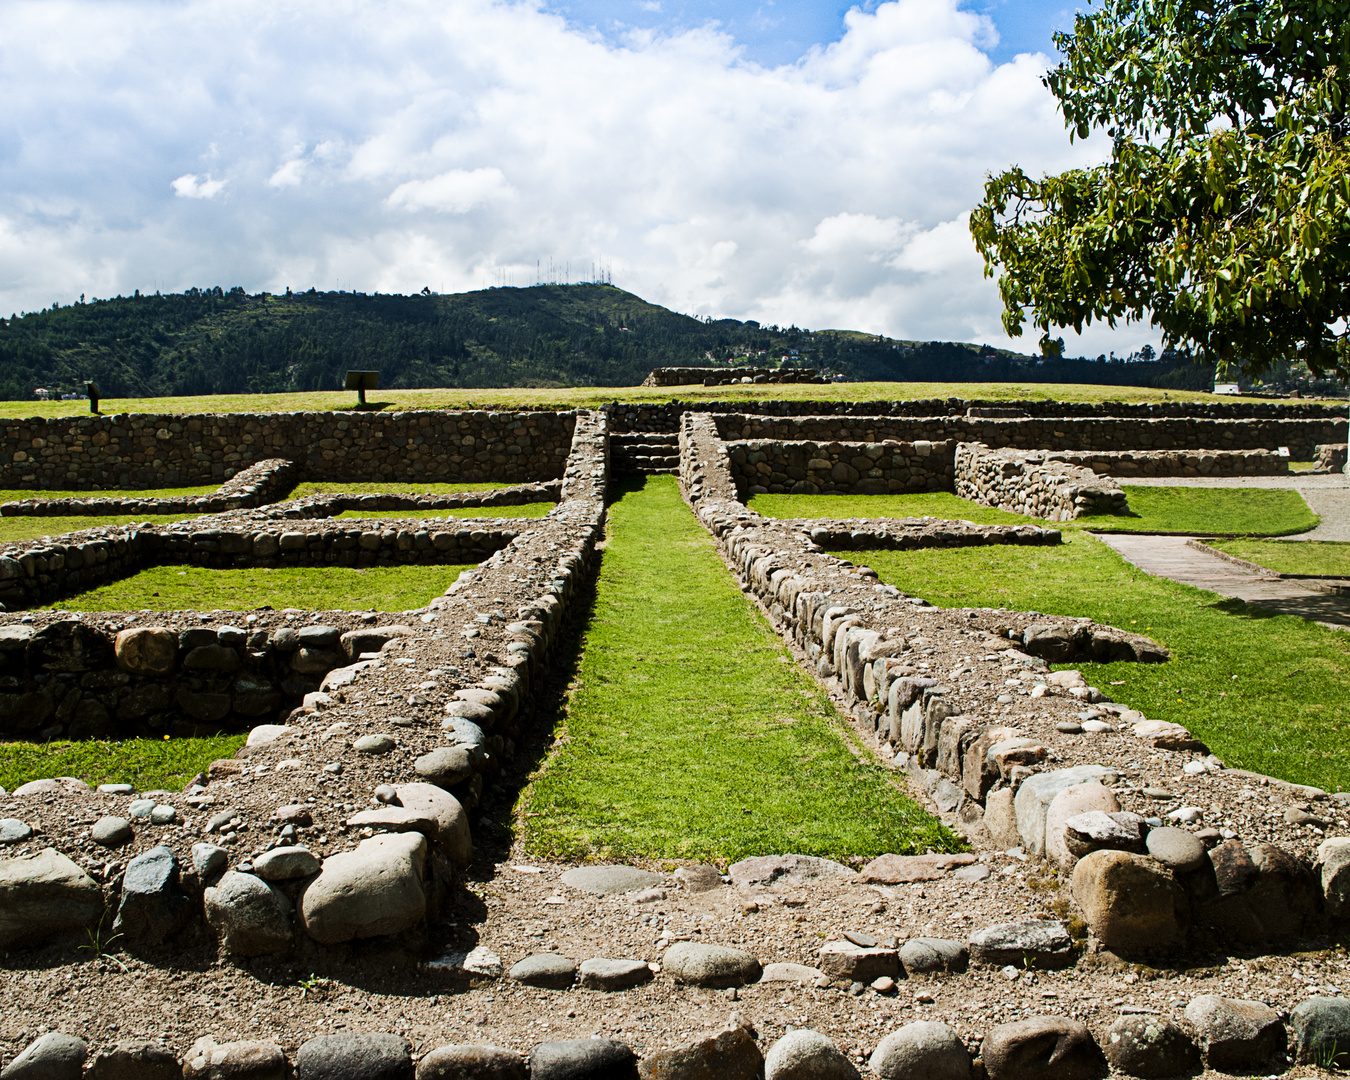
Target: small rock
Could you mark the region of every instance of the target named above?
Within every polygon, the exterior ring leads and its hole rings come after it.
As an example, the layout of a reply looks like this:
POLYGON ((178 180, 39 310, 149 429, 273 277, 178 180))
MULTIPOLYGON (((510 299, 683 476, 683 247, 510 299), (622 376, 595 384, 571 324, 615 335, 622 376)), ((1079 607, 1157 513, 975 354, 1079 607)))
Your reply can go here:
POLYGON ((191 916, 193 904, 180 885, 179 865, 175 854, 169 847, 160 845, 137 856, 130 861, 122 879, 121 897, 113 928, 113 932, 123 934, 128 940, 159 944, 182 928, 191 916))
POLYGON ((287 1067, 285 1058, 279 1046, 273 1043, 258 1041, 243 1041, 219 1044, 209 1036, 198 1040, 187 1053, 182 1070, 183 1080, 286 1080, 287 1067))
POLYGON ((508 976, 511 980, 532 987, 560 990, 569 989, 576 979, 577 965, 569 958, 556 954, 536 954, 518 961, 510 970, 508 976))
POLYGON ((1063 841, 1069 853, 1076 859, 1080 859, 1093 851, 1104 849, 1124 850, 1139 852, 1143 847, 1144 819, 1138 815, 1125 812, 1090 811, 1065 820, 1064 824, 1063 841))
POLYGON ((229 871, 224 874, 216 885, 205 890, 204 906, 207 922, 221 937, 225 950, 239 956, 253 956, 280 951, 289 947, 292 939, 292 922, 293 904, 283 893, 252 874, 229 871))
POLYGON ((133 1044, 127 1043, 101 1052, 95 1056, 84 1075, 84 1080, 182 1080, 183 1073, 182 1066, 176 1055, 164 1047, 156 1044, 133 1044))
POLYGON ((636 1056, 626 1044, 614 1039, 579 1039, 535 1044, 529 1055, 529 1080, 587 1080, 592 1077, 605 1080, 635 1080, 638 1076, 636 1056))
POLYGON ((1328 914, 1338 918, 1350 912, 1350 838, 1336 837, 1323 841, 1318 848, 1318 864, 1320 868, 1320 880, 1328 914))
POLYGON ((1077 859, 1068 846, 1066 833, 1068 821, 1088 812, 1095 811, 1109 814, 1120 811, 1120 807, 1113 793, 1100 783, 1094 781, 1071 786, 1057 793, 1050 803, 1046 813, 1045 826, 1046 855, 1063 870, 1071 870, 1077 859))
POLYGON ((91 830, 91 837, 95 843, 108 848, 116 847, 126 844, 134 838, 134 834, 127 819, 115 816, 105 816, 96 821, 91 830))
POLYGON ((403 1036, 387 1033, 343 1032, 315 1037, 302 1044, 296 1054, 296 1080, 413 1080, 413 1066, 410 1054, 411 1044, 403 1036))
POLYGON ((120 796, 130 795, 134 793, 134 788, 132 784, 116 783, 101 784, 97 786, 96 790, 100 793, 109 795, 120 796))
POLYGON ((418 776, 438 786, 445 788, 452 788, 473 775, 472 757, 469 751, 461 746, 438 748, 418 758, 414 764, 414 770, 418 776))
POLYGON ((1340 997, 1314 996, 1302 1002, 1292 1010, 1290 1021, 1296 1062, 1315 1063, 1325 1067, 1345 1068, 1350 1062, 1350 1000, 1340 997))
POLYGON ((1085 1025, 1071 1018, 1059 1016, 1037 1016, 996 1026, 985 1035, 980 1052, 989 1080, 1086 1080, 1099 1076, 1103 1069, 1102 1054, 1085 1025))
POLYGON ((607 991, 619 991, 648 982, 653 976, 650 966, 645 962, 639 960, 600 958, 589 958, 580 965, 580 986, 584 989, 607 991))
POLYGON ((747 1027, 738 1025, 682 1046, 652 1053, 639 1064, 638 1071, 642 1080, 756 1080, 763 1065, 763 1057, 758 1048, 754 1032, 747 1027))
POLYGON ((277 740, 289 733, 289 729, 284 725, 270 724, 263 724, 251 729, 246 739, 246 745, 251 747, 268 744, 277 740))
POLYGON ((928 974, 939 972, 955 973, 966 970, 969 954, 967 946, 960 942, 945 939, 926 937, 910 938, 899 951, 899 959, 906 973, 928 974))
POLYGON ((714 890, 722 885, 722 877, 715 867, 707 865, 698 865, 678 868, 674 874, 675 880, 691 893, 698 893, 714 890))
POLYGON ((809 1029, 795 1029, 788 1032, 775 1043, 765 1057, 764 1080, 860 1080, 859 1072, 827 1036, 809 1029))
POLYGON ((575 868, 564 873, 560 880, 569 887, 597 895, 604 895, 633 892, 660 885, 663 879, 658 874, 623 865, 596 865, 575 868))
POLYGON ((31 1043, 3 1069, 4 1080, 81 1080, 83 1067, 88 1053, 88 1046, 82 1039, 59 1032, 48 1032, 31 1043))
POLYGON ((173 806, 166 804, 158 804, 153 807, 149 815, 151 824, 161 826, 173 824, 177 818, 177 812, 173 806))
POLYGON ((835 979, 868 983, 881 976, 898 977, 900 973, 900 963, 896 950, 879 948, 863 949, 845 941, 834 941, 823 944, 819 951, 821 968, 828 975, 835 979))
POLYGON ((813 880, 838 877, 855 878, 854 871, 839 863, 819 857, 790 854, 778 856, 762 856, 752 857, 731 865, 728 872, 733 884, 739 888, 772 886, 777 884, 800 885, 813 880))
POLYGON ((1056 730, 1060 733, 1073 735, 1083 733, 1083 728, 1080 723, 1072 721, 1061 721, 1056 724, 1056 730))
POLYGON ((22 842, 33 835, 33 830, 26 822, 13 818, 0 818, 0 845, 8 845, 22 842))
POLYGON ((34 854, 0 861, 0 948, 34 944, 54 933, 91 926, 98 919, 104 908, 102 892, 96 882, 70 859, 50 847, 34 854))
POLYGON ((1102 734, 1112 732, 1116 729, 1111 724, 1105 721, 1097 719, 1093 719, 1082 722, 1082 731, 1093 734, 1102 734))
POLYGON ((679 942, 667 949, 662 960, 663 971, 678 982, 709 988, 725 988, 745 985, 759 979, 762 973, 760 962, 748 952, 727 947, 690 942, 679 942))
POLYGON ((812 985, 821 979, 826 977, 820 969, 813 967, 792 963, 772 963, 764 966, 759 982, 767 984, 776 983, 803 985, 812 985))
POLYGON ((884 854, 866 864, 859 874, 860 881, 890 884, 908 883, 943 879, 949 871, 976 863, 976 856, 969 853, 948 854, 936 853, 916 856, 903 856, 892 854, 884 854))
POLYGON ((969 944, 970 958, 976 962, 999 967, 1011 963, 1019 964, 1027 963, 1042 969, 1071 966, 1075 959, 1071 938, 1062 923, 1052 920, 1027 920, 989 926, 972 935, 969 944))
POLYGON ((142 799, 133 800, 129 805, 128 814, 132 819, 149 818, 155 808, 156 804, 153 799, 142 799))
POLYGON ((1146 847, 1148 854, 1176 873, 1184 873, 1200 868, 1206 861, 1207 852, 1203 843, 1188 831, 1169 827, 1150 830, 1146 838, 1146 847))
POLYGON ((887 976, 883 976, 874 980, 869 984, 871 989, 880 994, 890 994, 895 992, 897 988, 897 984, 894 978, 887 976))
POLYGON ((1105 1053, 1110 1064, 1120 1072, 1146 1080, 1190 1074, 1199 1071, 1201 1055, 1197 1046, 1180 1027, 1162 1017, 1142 1015, 1125 1015, 1116 1020, 1107 1033, 1105 1053))
POLYGON ((206 843, 198 843, 193 846, 191 852, 194 871, 203 882, 210 881, 225 871, 228 863, 228 851, 221 847, 206 843))
POLYGON ((358 753, 370 755, 382 755, 393 751, 397 746, 397 742, 392 736, 384 734, 369 734, 354 740, 353 749, 358 753))
POLYGON ((1072 880, 1073 896, 1094 934, 1109 949, 1123 955, 1138 954, 1170 949, 1184 936, 1190 921, 1189 905, 1184 891, 1167 870, 1150 858, 1123 851, 1099 850, 1084 857, 1075 868, 1072 880))
POLYGON ((421 880, 427 852, 427 841, 418 833, 382 834, 363 841, 355 850, 333 855, 324 860, 320 874, 307 886, 301 901, 301 921, 310 937, 322 944, 335 944, 347 940, 399 933, 420 922, 426 912, 426 897, 421 880))
POLYGON ((410 783, 397 786, 395 790, 399 802, 405 810, 434 817, 437 823, 436 842, 448 859, 457 867, 467 866, 472 857, 472 839, 468 816, 462 805, 453 795, 432 783, 410 783))
POLYGON ((1262 1002, 1226 998, 1216 995, 1201 995, 1191 1000, 1185 1008, 1185 1017, 1195 1030, 1207 1067, 1221 1072, 1240 1073, 1256 1072, 1286 1049, 1286 1033, 1277 1013, 1262 1002))
POLYGON ((482 1045, 451 1045, 434 1049, 418 1063, 415 1080, 529 1080, 527 1065, 521 1055, 505 1048, 486 1044, 482 1045))
POLYGON ((503 965, 500 957, 485 946, 480 945, 468 950, 450 950, 441 960, 432 962, 429 966, 441 969, 446 969, 462 975, 472 975, 498 979, 503 974, 503 965))
POLYGON ((951 877, 955 880, 971 884, 986 880, 992 876, 992 872, 987 864, 981 862, 977 862, 970 865, 962 867, 952 872, 951 877))
POLYGON ((1192 806, 1185 806, 1172 811, 1167 814, 1168 820, 1187 825, 1199 824, 1203 819, 1203 813, 1200 808, 1192 806))
POLYGON ((299 846, 285 846, 272 849, 254 859, 254 874, 266 881, 280 881, 308 877, 319 873, 321 869, 321 861, 307 849, 299 846))
POLYGON ((873 1073, 881 1080, 970 1080, 971 1060, 964 1042, 956 1032, 946 1024, 934 1021, 916 1021, 905 1026, 882 1039, 868 1061, 873 1073))

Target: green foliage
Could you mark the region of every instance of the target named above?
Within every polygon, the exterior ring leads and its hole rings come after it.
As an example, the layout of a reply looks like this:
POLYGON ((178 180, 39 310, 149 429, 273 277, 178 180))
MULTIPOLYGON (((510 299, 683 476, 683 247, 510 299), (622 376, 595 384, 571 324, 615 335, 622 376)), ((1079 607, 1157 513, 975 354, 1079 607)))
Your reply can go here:
POLYGON ((138 790, 179 790, 213 760, 232 757, 245 740, 243 734, 208 738, 59 741, 38 744, 21 742, 0 743, 0 785, 9 790, 35 779, 59 776, 74 776, 93 786, 106 783, 130 783, 138 790))
POLYGON ((467 566, 453 565, 426 566, 324 567, 225 569, 173 565, 148 568, 131 576, 51 605, 64 611, 157 611, 202 610, 249 611, 265 606, 278 610, 291 607, 307 610, 374 610, 396 612, 422 607, 445 590, 467 566))
POLYGON ((1344 701, 1350 699, 1350 636, 1294 616, 1283 616, 1139 571, 1099 541, 1080 532, 1068 532, 1063 546, 1051 548, 986 548, 905 553, 869 551, 857 554, 888 583, 943 607, 992 606, 1093 619, 1150 636, 1173 650, 1173 661, 1158 666, 1127 663, 1076 665, 1090 682, 1152 718, 1183 724, 1204 740, 1229 766, 1247 768, 1333 791, 1350 789, 1350 756, 1346 755, 1344 701))
POLYGON ((1350 371, 1350 352, 1343 320, 1350 311, 1350 151, 1345 96, 1350 69, 1350 0, 1104 0, 1098 10, 1077 16, 1073 33, 1055 36, 1065 60, 1045 78, 1074 136, 1104 129, 1113 142, 1109 163, 1036 179, 1015 167, 990 179, 969 226, 991 277, 999 267, 1005 329, 1018 336, 1029 316, 1048 342, 1051 328, 1149 318, 1169 343, 1196 350, 1201 358, 1257 376, 1279 363, 1301 360, 1316 374, 1350 371))
POLYGON ((1074 526, 1101 532, 1154 532, 1211 536, 1234 535, 1274 536, 1301 533, 1314 528, 1320 520, 1298 492, 1286 489, 1251 489, 1141 486, 1124 484, 1130 515, 1082 516, 1058 527, 1074 526))
POLYGON ((681 500, 673 477, 657 477, 629 490, 611 507, 611 532, 561 742, 522 796, 526 846, 540 855, 565 858, 673 858, 729 861, 753 854, 797 852, 832 857, 957 848, 960 841, 907 797, 880 764, 851 753, 830 700, 795 666, 776 636, 736 588, 710 541, 681 500))
POLYGON ((1212 546, 1240 558, 1283 574, 1335 577, 1350 577, 1350 543, 1307 541, 1224 540, 1212 542, 1212 546))

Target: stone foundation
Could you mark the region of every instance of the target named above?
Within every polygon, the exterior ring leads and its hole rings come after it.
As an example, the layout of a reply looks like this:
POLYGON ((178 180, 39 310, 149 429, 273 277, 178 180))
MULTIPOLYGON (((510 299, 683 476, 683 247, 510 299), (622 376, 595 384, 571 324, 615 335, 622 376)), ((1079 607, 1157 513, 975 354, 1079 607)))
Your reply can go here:
POLYGON ((981 444, 960 443, 955 452, 955 492, 960 497, 1004 510, 1055 521, 1073 520, 1081 514, 1122 514, 1127 510, 1125 494, 1112 478, 1099 479, 1091 469, 1070 463, 1057 454, 1030 453, 1008 449, 994 451, 981 444))

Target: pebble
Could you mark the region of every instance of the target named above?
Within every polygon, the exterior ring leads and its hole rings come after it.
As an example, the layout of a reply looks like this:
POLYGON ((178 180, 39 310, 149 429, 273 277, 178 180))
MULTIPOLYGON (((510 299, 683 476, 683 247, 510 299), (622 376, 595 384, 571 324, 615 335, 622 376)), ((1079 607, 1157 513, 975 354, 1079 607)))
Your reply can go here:
POLYGON ((536 954, 518 961, 510 970, 508 976, 511 980, 529 986, 546 989, 565 990, 571 987, 576 978, 577 966, 570 958, 557 954, 536 954))
POLYGON ((1184 830, 1168 827, 1151 829, 1145 840, 1147 853, 1169 868, 1182 873, 1199 868, 1207 859, 1205 845, 1193 834, 1184 830))
POLYGON ((8 845, 21 842, 27 839, 33 834, 33 830, 27 823, 15 818, 1 818, 0 823, 0 844, 8 845))
POLYGON ((389 784, 383 784, 376 787, 372 795, 376 801, 387 805, 397 805, 398 799, 396 790, 394 786, 389 784))
POLYGON ((598 895, 635 892, 660 885, 663 880, 661 875, 624 865, 597 865, 573 868, 560 876, 562 883, 578 890, 598 895))
POLYGON ((1083 733, 1083 727, 1080 723, 1071 721, 1061 721, 1056 724, 1056 730, 1063 734, 1077 735, 1083 733))
POLYGON ((1104 721, 1095 719, 1083 722, 1082 727, 1082 731, 1094 734, 1100 734, 1112 732, 1116 729, 1112 725, 1104 721))
POLYGON ((173 806, 165 804, 154 805, 149 815, 152 824, 162 826, 172 824, 177 820, 177 812, 173 806))
POLYGON ((828 1037, 810 1029, 795 1029, 788 1032, 776 1042, 765 1057, 764 1080, 857 1080, 859 1072, 828 1037))
POLYGON ((123 845, 134 838, 134 833, 127 819, 116 816, 105 816, 96 821, 91 830, 91 837, 94 842, 104 847, 115 847, 123 845))
POLYGON ((584 989, 607 991, 619 991, 643 984, 653 979, 653 973, 649 965, 644 961, 628 959, 590 958, 580 965, 580 986, 584 989))
POLYGON ((1203 813, 1200 808, 1192 806, 1177 808, 1166 815, 1168 819, 1185 824, 1199 824, 1203 819, 1203 813))
POLYGON ((1293 825, 1307 825, 1325 829, 1329 823, 1299 808, 1291 807, 1284 812, 1284 819, 1286 823, 1293 825))
POLYGON ((81 1039, 59 1032, 48 1032, 31 1043, 7 1065, 2 1074, 8 1080, 79 1080, 88 1052, 88 1045, 81 1039))
POLYGON ((353 747, 358 753, 372 755, 381 755, 393 751, 397 745, 396 740, 391 736, 384 734, 369 734, 355 740, 353 747))
POLYGON ((205 881, 224 872, 228 864, 228 852, 223 848, 209 843, 200 843, 193 845, 191 851, 192 865, 198 876, 205 881))
POLYGON ((1145 797, 1156 800, 1169 800, 1175 797, 1170 791, 1157 787, 1145 787, 1142 792, 1145 797))
POLYGON ((139 799, 133 801, 128 808, 128 814, 133 819, 149 817, 157 805, 153 799, 139 799))
POLYGON ((130 784, 111 783, 99 785, 96 790, 100 793, 111 795, 130 795, 134 793, 134 787, 130 784))

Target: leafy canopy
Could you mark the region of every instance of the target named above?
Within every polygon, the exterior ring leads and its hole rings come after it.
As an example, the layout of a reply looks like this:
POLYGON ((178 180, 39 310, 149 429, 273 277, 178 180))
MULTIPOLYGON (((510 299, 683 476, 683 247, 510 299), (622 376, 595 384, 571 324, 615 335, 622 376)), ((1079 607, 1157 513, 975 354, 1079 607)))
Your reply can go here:
POLYGON ((1350 151, 1346 99, 1350 69, 1350 0, 1102 0, 1099 10, 1077 16, 1072 34, 1055 34, 1064 60, 1043 79, 1056 98, 1072 138, 1103 130, 1113 141, 1109 162, 1034 179, 1017 167, 987 179, 984 200, 972 213, 970 229, 991 277, 998 267, 1006 330, 1017 337, 1029 316, 1048 346, 1050 328, 1151 319, 1168 345, 1197 350, 1203 358, 1259 375, 1276 362, 1302 360, 1317 374, 1350 370, 1345 320, 1350 311, 1350 151))

